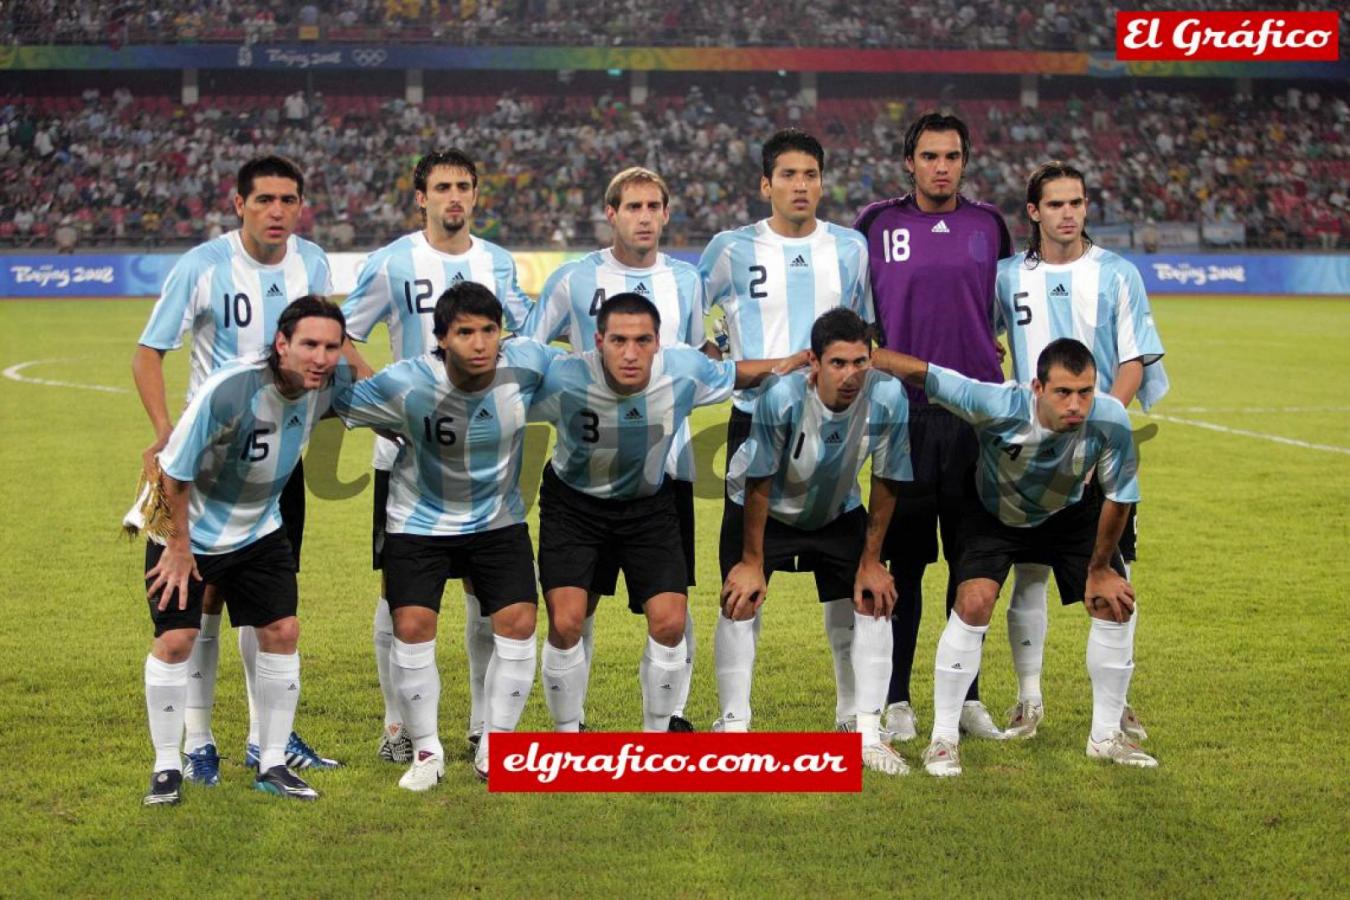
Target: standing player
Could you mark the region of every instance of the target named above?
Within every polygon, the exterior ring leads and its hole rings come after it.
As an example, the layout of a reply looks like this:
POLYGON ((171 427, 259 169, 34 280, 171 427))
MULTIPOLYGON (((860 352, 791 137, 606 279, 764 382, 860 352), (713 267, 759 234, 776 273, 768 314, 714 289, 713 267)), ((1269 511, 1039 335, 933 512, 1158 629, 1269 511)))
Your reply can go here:
MULTIPOLYGON (((1164 396, 1169 386, 1161 361, 1164 351, 1153 318, 1138 268, 1118 255, 1093 244, 1085 228, 1088 204, 1084 174, 1063 162, 1051 162, 1038 167, 1028 182, 1026 208, 1031 228, 1027 251, 1000 263, 997 290, 999 325, 1007 331, 1015 381, 1025 386, 1035 377, 1034 362, 1051 341, 1072 336, 1093 350, 1098 392, 1115 397, 1126 408, 1137 397, 1146 410, 1164 396)), ((1044 713, 1040 682, 1047 621, 1048 568, 1030 563, 1017 565, 1007 614, 1008 636, 1019 681, 1019 702, 1009 711, 1009 736, 1032 737, 1044 713)), ((1131 506, 1120 547, 1127 573, 1135 558, 1135 508, 1131 506)), ((1147 737, 1142 725, 1127 702, 1120 728, 1139 741, 1147 737)), ((1137 610, 1130 618, 1131 641, 1138 617, 1137 610)))
POLYGON ((399 786, 419 792, 437 785, 445 773, 444 751, 438 736, 439 675, 434 658, 438 613, 447 578, 470 577, 482 614, 492 622, 494 650, 485 675, 484 732, 477 748, 476 768, 485 778, 489 731, 514 731, 534 681, 537 594, 534 579, 534 559, 518 486, 527 410, 556 351, 526 339, 501 344, 502 306, 485 286, 464 280, 441 294, 434 311, 434 332, 439 348, 433 353, 399 362, 336 397, 334 407, 349 427, 363 424, 399 434, 407 443, 391 471, 383 562, 394 633, 389 673, 404 734, 411 740, 414 759, 399 786))
POLYGON ((649 640, 639 668, 645 731, 667 731, 689 670, 685 637, 688 571, 684 551, 669 539, 680 529, 666 466, 672 440, 694 407, 723 402, 735 388, 751 387, 786 360, 717 363, 690 347, 660 348, 660 313, 650 300, 635 293, 620 293, 605 300, 597 316, 596 350, 554 360, 530 418, 550 421, 558 428, 554 454, 544 471, 540 492, 539 571, 549 618, 549 634, 542 661, 542 679, 549 708, 559 731, 579 730, 589 676, 579 638, 598 567, 611 560, 625 573, 630 610, 647 617, 649 640))
MULTIPOLYGON (((295 235, 302 211, 304 176, 293 162, 275 155, 250 160, 238 171, 234 204, 242 227, 192 249, 173 266, 139 341, 132 364, 135 384, 155 432, 155 440, 142 456, 147 478, 152 475, 154 457, 165 447, 172 428, 163 378, 164 353, 181 346, 183 332, 191 332, 189 401, 207 377, 227 362, 261 353, 270 348, 280 313, 291 301, 306 295, 325 295, 331 291, 330 265, 320 247, 295 235)), ((219 758, 211 724, 218 665, 222 599, 209 586, 205 593, 200 632, 193 646, 186 718, 187 779, 206 785, 218 783, 219 758)), ((239 627, 239 643, 249 700, 249 727, 245 763, 257 767, 261 704, 254 676, 258 646, 253 627, 239 627)), ((280 499, 281 515, 298 569, 306 508, 303 467, 298 463, 280 499)), ((339 764, 316 754, 298 735, 292 735, 288 748, 290 764, 297 768, 330 768, 339 764)))
MULTIPOLYGON (((431 152, 417 161, 413 175, 416 202, 424 217, 424 228, 395 241, 370 256, 359 273, 356 286, 343 304, 352 339, 364 342, 379 322, 387 324, 393 360, 415 359, 437 348, 432 321, 437 300, 452 285, 468 281, 488 287, 503 305, 506 328, 515 331, 525 323, 530 303, 518 287, 515 262, 507 250, 471 234, 471 223, 478 196, 478 174, 474 161, 459 149, 431 152)), ((373 643, 385 709, 385 719, 378 755, 390 762, 411 762, 414 751, 404 732, 389 667, 395 632, 383 585, 374 612, 373 643)), ((465 591, 465 637, 472 699, 468 735, 473 745, 482 731, 484 678, 495 647, 491 619, 482 615, 478 601, 467 583, 465 591)), ((377 437, 374 455, 373 568, 381 569, 391 469, 398 454, 397 444, 377 437)))
POLYGON ((1050 342, 1038 357, 1032 386, 983 383, 906 355, 877 351, 874 364, 924 388, 930 398, 973 424, 981 448, 975 481, 977 497, 967 502, 966 546, 957 566, 958 596, 935 653, 934 720, 931 743, 924 754, 925 769, 934 776, 959 776, 959 718, 964 696, 979 670, 984 638, 1001 586, 1014 562, 1036 562, 1053 568, 1064 604, 1082 602, 1091 619, 1086 659, 1093 690, 1093 714, 1086 755, 1123 765, 1150 768, 1158 763, 1121 731, 1120 723, 1133 669, 1133 632, 1129 625, 1134 606, 1134 593, 1117 550, 1131 504, 1138 502, 1137 460, 1128 414, 1115 397, 1096 395, 1097 376, 1091 351, 1076 339, 1063 338, 1050 342), (1087 492, 1084 479, 1093 470, 1101 491, 1087 492))
MULTIPOLYGON (((911 194, 869 205, 854 224, 867 238, 872 293, 885 347, 927 359, 981 381, 1001 382, 1003 378, 992 327, 994 286, 998 260, 1011 252, 1010 238, 1000 212, 991 205, 967 199, 959 193, 970 145, 966 124, 954 116, 929 113, 912 123, 904 140, 904 164, 915 188, 911 194)), ((949 615, 956 595, 955 566, 963 549, 962 508, 978 450, 971 427, 941 407, 930 405, 921 387, 910 386, 910 436, 915 480, 902 486, 885 549, 900 593, 893 622, 894 654, 884 731, 897 740, 909 740, 917 736, 917 722, 910 701, 910 680, 922 609, 922 582, 925 566, 938 560, 938 530, 948 570, 946 606, 949 615)), ((977 737, 999 738, 1003 736, 978 698, 978 684, 974 681, 961 716, 961 729, 977 737)))
POLYGON ((182 767, 179 753, 191 680, 189 658, 200 631, 205 588, 216 587, 229 609, 232 625, 255 628, 259 646, 254 674, 260 723, 257 789, 293 799, 313 800, 319 795, 288 767, 288 741, 299 695, 299 675, 296 566, 279 507, 280 497, 316 422, 327 411, 334 389, 332 382, 344 341, 344 323, 339 309, 318 297, 303 297, 288 305, 278 318, 269 354, 222 367, 199 385, 194 397, 157 457, 170 526, 161 542, 146 542, 146 582, 156 640, 145 664, 146 702, 156 763, 145 805, 176 804, 181 800, 182 767))
POLYGON ((908 450, 907 399, 900 381, 870 368, 871 349, 866 322, 850 310, 838 308, 823 314, 812 327, 810 373, 792 373, 770 385, 756 401, 750 436, 729 465, 728 488, 733 506, 721 532, 722 614, 718 619, 715 650, 723 731, 749 730, 751 685, 758 633, 758 610, 766 599, 768 579, 774 571, 814 571, 820 603, 842 607, 852 618, 852 639, 845 655, 851 662, 856 693, 852 707, 836 707, 836 721, 853 720, 863 737, 863 765, 889 775, 907 774, 906 762, 880 738, 879 729, 891 661, 891 613, 895 599, 894 582, 881 560, 882 543, 894 508, 897 482, 912 477, 908 450), (870 457, 872 464, 870 509, 862 511, 858 472, 870 457))
MULTIPOLYGON (((704 348, 703 285, 697 268, 658 251, 663 228, 669 222, 669 190, 664 180, 655 172, 635 166, 615 175, 605 191, 605 214, 615 233, 613 246, 564 265, 550 276, 521 333, 545 343, 567 336, 574 349, 583 350, 595 345, 596 317, 606 297, 626 292, 634 292, 651 300, 661 315, 660 345, 666 348, 681 345, 704 348)), ((695 585, 694 466, 692 443, 687 421, 676 435, 668 467, 680 521, 681 540, 688 568, 688 586, 695 585)), ((588 670, 593 656, 593 614, 600 594, 614 594, 618 569, 611 561, 600 568, 582 629, 582 641, 588 670)), ((690 671, 681 696, 677 698, 669 730, 679 732, 694 730, 684 715, 695 652, 693 617, 687 614, 685 635, 690 671)))
MULTIPOLYGON (((725 315, 731 357, 736 360, 786 356, 808 350, 813 323, 824 311, 843 306, 872 321, 866 242, 853 230, 819 220, 815 217, 822 193, 825 164, 823 147, 815 137, 794 128, 776 132, 762 147, 760 193, 772 209, 768 219, 714 236, 698 263, 704 280, 708 309, 720 305, 725 315)), ((825 629, 832 650, 837 683, 846 696, 840 702, 852 707, 852 666, 845 654, 852 637, 853 619, 847 607, 826 604, 825 629)), ((733 407, 728 425, 726 456, 728 464, 749 434, 756 391, 738 391, 733 397, 733 407)), ((732 513, 730 499, 724 502, 724 522, 732 513)))

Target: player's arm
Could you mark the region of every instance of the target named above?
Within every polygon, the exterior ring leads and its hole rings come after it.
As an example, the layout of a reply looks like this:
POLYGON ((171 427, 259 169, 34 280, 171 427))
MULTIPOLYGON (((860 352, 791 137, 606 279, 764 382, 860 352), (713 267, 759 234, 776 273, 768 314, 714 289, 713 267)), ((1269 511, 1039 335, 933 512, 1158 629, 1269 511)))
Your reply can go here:
POLYGON ((894 608, 897 596, 894 580, 881 561, 883 543, 895 510, 898 492, 898 482, 873 476, 871 480, 871 491, 868 509, 867 528, 864 547, 855 578, 853 603, 855 611, 868 613, 875 618, 889 618, 894 608), (870 605, 864 596, 870 594, 870 605))
POLYGON ((877 347, 872 353, 871 362, 872 367, 901 379, 911 386, 921 389, 925 388, 928 371, 928 363, 924 361, 900 352, 877 347))
POLYGON ((765 600, 767 588, 763 567, 764 536, 768 515, 771 477, 746 478, 745 489, 742 560, 730 570, 722 590, 722 602, 724 613, 729 619, 744 618, 756 612, 765 600))
POLYGON ((787 357, 761 360, 744 360, 735 362, 736 372, 735 387, 739 390, 756 387, 772 374, 786 374, 809 365, 810 360, 809 351, 804 350, 787 357))
POLYGON ((1142 384, 1144 373, 1144 365, 1142 359, 1137 358, 1121 363, 1118 367, 1109 393, 1127 407, 1132 403, 1142 384))
POLYGON ((341 357, 354 372, 356 381, 368 379, 374 375, 374 370, 364 359, 349 336, 346 336, 341 351, 341 357))
POLYGON ((133 379, 140 399, 150 420, 154 434, 154 441, 142 453, 143 470, 148 481, 153 476, 155 457, 166 445, 173 428, 173 424, 168 413, 163 370, 163 358, 166 351, 138 344, 132 360, 133 379))
POLYGON ((158 594, 158 610, 166 610, 176 594, 179 610, 187 609, 189 579, 202 581, 191 550, 188 510, 189 484, 164 475, 160 481, 172 523, 171 536, 166 539, 164 551, 154 567, 146 573, 146 579, 151 582, 146 595, 152 599, 158 594))
POLYGON ((1134 612, 1134 591, 1129 582, 1112 568, 1110 564, 1126 525, 1130 505, 1109 499, 1103 501, 1092 555, 1089 561, 1084 601, 1090 611, 1106 608, 1115 622, 1120 623, 1128 621, 1134 612))

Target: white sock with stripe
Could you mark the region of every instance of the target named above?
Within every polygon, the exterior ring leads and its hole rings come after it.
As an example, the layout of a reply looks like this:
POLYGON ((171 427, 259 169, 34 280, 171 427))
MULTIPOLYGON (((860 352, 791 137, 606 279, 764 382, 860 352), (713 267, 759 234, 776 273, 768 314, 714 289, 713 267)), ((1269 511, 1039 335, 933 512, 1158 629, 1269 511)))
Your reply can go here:
POLYGON ((221 625, 221 615, 202 614, 200 627, 187 663, 188 675, 185 715, 185 731, 184 749, 189 752, 198 750, 208 744, 216 744, 211 725, 218 670, 219 650, 219 633, 221 625))
POLYGON ((582 719, 588 684, 589 673, 583 644, 580 642, 565 650, 554 647, 551 643, 545 643, 542 657, 541 678, 547 705, 555 724, 555 730, 565 732, 577 732, 582 719))
POLYGON ((144 666, 145 695, 150 736, 155 755, 154 771, 181 770, 180 742, 184 732, 184 716, 188 687, 188 662, 174 663, 165 662, 148 654, 144 666))
POLYGON ((255 682, 259 701, 259 735, 260 757, 259 772, 265 772, 274 766, 286 764, 286 746, 292 730, 300 692, 300 658, 298 653, 280 654, 259 651, 256 656, 255 682))

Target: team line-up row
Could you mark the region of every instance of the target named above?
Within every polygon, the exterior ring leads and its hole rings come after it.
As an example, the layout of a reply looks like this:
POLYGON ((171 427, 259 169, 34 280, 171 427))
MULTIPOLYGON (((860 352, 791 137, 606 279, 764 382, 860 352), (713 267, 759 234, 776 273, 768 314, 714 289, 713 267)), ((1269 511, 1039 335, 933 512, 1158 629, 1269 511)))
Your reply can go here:
POLYGON ((553 273, 536 303, 516 289, 511 255, 470 233, 478 171, 461 151, 428 153, 413 172, 425 227, 370 255, 341 310, 319 298, 330 288, 323 251, 296 236, 304 177, 289 160, 264 156, 240 169, 235 203, 242 227, 189 252, 174 269, 139 341, 132 371, 157 437, 145 454, 149 500, 129 517, 152 535, 145 566, 156 639, 146 663, 147 706, 156 758, 148 803, 178 803, 183 780, 217 783, 220 758, 210 726, 222 604, 239 630, 250 701, 249 757, 259 789, 299 799, 318 795, 294 770, 332 766, 292 730, 299 689, 295 579, 303 527, 302 447, 322 414, 378 429, 373 559, 383 578, 373 637, 386 710, 380 757, 411 764, 400 785, 425 791, 446 772, 437 724, 436 622, 446 579, 464 577, 475 768, 488 777, 490 732, 515 729, 536 674, 536 571, 518 486, 525 421, 551 421, 559 435, 540 489, 539 579, 548 615, 548 638, 538 661, 546 701, 560 731, 583 727, 593 608, 624 572, 631 609, 647 618, 649 638, 640 669, 646 730, 693 730, 683 715, 695 650, 687 597, 695 571, 690 410, 731 397, 727 490, 719 551, 723 582, 714 649, 721 714, 713 730, 746 731, 760 608, 773 570, 814 571, 836 669, 836 725, 862 733, 863 765, 894 776, 908 767, 890 743, 917 735, 909 688, 924 566, 937 559, 937 529, 949 567, 948 622, 936 652, 933 734, 923 762, 932 775, 959 774, 959 735, 1031 737, 1044 713, 1039 684, 1050 570, 1065 602, 1084 602, 1093 620, 1087 650, 1095 705, 1087 754, 1132 766, 1157 765, 1135 742, 1144 731, 1126 701, 1136 617, 1124 561, 1132 560, 1136 462, 1125 404, 1155 402, 1166 390, 1162 350, 1137 270, 1087 239, 1085 179, 1065 163, 1042 165, 1027 186, 1032 244, 1014 257, 999 213, 957 193, 970 146, 960 120, 931 113, 913 123, 904 149, 915 192, 868 207, 851 230, 817 220, 825 153, 813 136, 788 129, 764 143, 761 191, 773 210, 769 219, 715 237, 695 267, 659 253, 670 190, 658 174, 638 167, 616 174, 604 197, 615 243, 553 273), (1001 730, 978 699, 979 652, 1000 586, 1018 564, 1009 621, 1020 699, 1001 730), (165 397, 161 358, 191 334, 190 404, 174 426, 165 397), (375 375, 354 347, 385 322, 396 363, 375 375), (703 315, 721 307, 728 351, 703 335, 703 315), (1005 332, 1015 380, 1004 384, 995 332, 1005 332), (863 510, 857 476, 871 460, 871 500, 863 510), (547 344, 565 337, 573 354, 547 344))

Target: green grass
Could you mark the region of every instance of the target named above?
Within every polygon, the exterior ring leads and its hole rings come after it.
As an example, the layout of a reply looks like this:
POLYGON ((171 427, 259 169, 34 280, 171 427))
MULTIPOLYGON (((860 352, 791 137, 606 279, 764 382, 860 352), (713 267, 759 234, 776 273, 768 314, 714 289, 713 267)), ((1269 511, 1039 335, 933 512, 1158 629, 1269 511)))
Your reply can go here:
MULTIPOLYGON (((301 586, 305 691, 297 724, 319 749, 349 761, 346 770, 315 776, 321 802, 289 805, 250 791, 241 757, 246 715, 237 653, 222 652, 216 730, 230 759, 219 790, 190 790, 180 809, 141 810, 150 761, 140 673, 151 632, 141 589, 142 550, 116 538, 148 431, 137 397, 0 380, 4 581, 0 581, 0 750, 8 785, 0 812, 0 895, 341 895, 816 894, 1288 895, 1344 893, 1348 884, 1346 603, 1350 457, 1166 421, 1143 447, 1139 629, 1133 694, 1163 768, 1147 773, 1093 765, 1082 754, 1092 701, 1083 665, 1086 620, 1081 610, 1053 607, 1045 679, 1049 717, 1032 743, 963 745, 967 774, 954 783, 866 775, 861 795, 487 795, 465 757, 455 760, 441 789, 418 797, 395 789, 399 770, 374 759, 381 710, 369 640, 376 581, 368 569, 369 435, 347 435, 336 467, 314 465, 301 586)), ((1350 304, 1325 301, 1161 298, 1155 303, 1174 389, 1159 413, 1349 448, 1350 304), (1241 412, 1286 406, 1325 408, 1314 412, 1241 412)), ((0 368, 31 360, 58 360, 24 370, 28 377, 130 387, 129 360, 148 302, 0 302, 0 368)), ((778 576, 766 615, 755 689, 758 728, 816 730, 832 724, 833 679, 809 576, 778 576)), ((588 718, 605 730, 639 725, 635 667, 645 631, 620 600, 602 604, 588 718)), ((700 585, 692 599, 700 644, 689 716, 704 728, 715 716, 712 640, 719 500, 699 501, 700 585)), ((450 589, 442 635, 443 727, 455 749, 467 708, 458 588, 450 589)), ((914 688, 925 728, 930 720, 932 660, 944 574, 932 569, 914 688)), ((984 696, 998 713, 1016 697, 1001 613, 996 615, 985 655, 984 696)), ((168 357, 171 395, 180 397, 187 364, 182 351, 168 357)), ((548 715, 536 690, 522 727, 546 729, 548 715)), ((694 432, 723 420, 725 408, 701 412, 694 432)))

